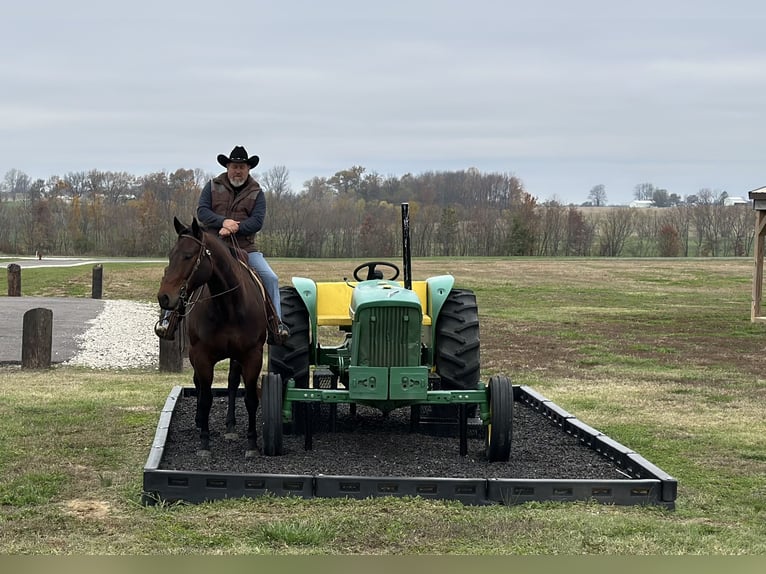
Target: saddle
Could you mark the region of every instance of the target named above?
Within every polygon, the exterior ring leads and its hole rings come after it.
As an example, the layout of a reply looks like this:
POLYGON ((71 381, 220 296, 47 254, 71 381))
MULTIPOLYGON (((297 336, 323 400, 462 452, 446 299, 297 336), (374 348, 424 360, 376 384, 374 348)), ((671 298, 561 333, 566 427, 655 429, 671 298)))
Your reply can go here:
POLYGON ((235 254, 240 263, 245 267, 253 280, 260 290, 266 307, 267 330, 268 332, 267 342, 271 345, 282 345, 284 342, 284 338, 280 332, 279 325, 280 321, 271 298, 260 277, 254 269, 250 267, 247 261, 247 254, 243 249, 236 248, 236 250, 244 254, 244 261, 239 253, 235 254))

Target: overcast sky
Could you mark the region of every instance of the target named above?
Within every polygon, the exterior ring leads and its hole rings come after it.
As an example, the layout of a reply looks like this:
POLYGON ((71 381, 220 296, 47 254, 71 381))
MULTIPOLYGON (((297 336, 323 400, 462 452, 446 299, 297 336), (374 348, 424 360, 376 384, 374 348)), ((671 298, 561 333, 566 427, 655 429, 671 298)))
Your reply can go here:
POLYGON ((309 179, 359 165, 384 176, 471 168, 514 175, 541 201, 584 202, 593 186, 604 184, 609 203, 629 203, 637 184, 649 183, 684 197, 707 187, 737 197, 766 184, 766 2, 753 0, 576 1, 450 0, 364 2, 357 0, 199 2, 195 0, 148 1, 33 0, 29 2, 4 2, 0 12, 0 177, 15 168, 35 179, 81 171, 126 171, 135 175, 189 168, 219 173, 215 157, 241 144, 262 159, 254 175, 278 165, 288 168, 295 192, 309 179))

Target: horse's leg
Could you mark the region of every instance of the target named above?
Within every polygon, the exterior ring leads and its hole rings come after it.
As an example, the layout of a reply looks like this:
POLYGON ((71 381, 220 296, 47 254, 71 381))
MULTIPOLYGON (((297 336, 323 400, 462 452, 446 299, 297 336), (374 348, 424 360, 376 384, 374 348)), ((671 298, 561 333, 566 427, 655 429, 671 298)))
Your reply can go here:
POLYGON ((214 364, 206 358, 202 357, 192 349, 190 352, 190 361, 194 368, 194 380, 197 393, 197 405, 195 418, 195 422, 200 433, 200 448, 197 453, 203 457, 210 457, 210 439, 209 418, 213 400, 212 389, 214 364))
POLYGON ((245 400, 248 416, 248 430, 247 434, 248 444, 247 450, 245 455, 248 459, 254 457, 259 453, 257 442, 258 437, 256 423, 256 414, 259 402, 258 382, 263 362, 263 349, 260 347, 251 351, 242 367, 245 384, 245 400))
MULTIPOLYGON (((195 370, 193 377, 193 381, 197 397, 198 397, 197 408, 198 408, 200 392, 201 387, 199 378, 195 370)), ((195 427, 199 432, 200 427, 197 421, 198 416, 195 412, 195 427)))
POLYGON ((236 431, 236 421, 235 412, 237 391, 239 387, 242 371, 241 365, 236 361, 231 359, 228 376, 228 405, 226 421, 226 429, 225 438, 229 440, 236 440, 238 437, 236 431))

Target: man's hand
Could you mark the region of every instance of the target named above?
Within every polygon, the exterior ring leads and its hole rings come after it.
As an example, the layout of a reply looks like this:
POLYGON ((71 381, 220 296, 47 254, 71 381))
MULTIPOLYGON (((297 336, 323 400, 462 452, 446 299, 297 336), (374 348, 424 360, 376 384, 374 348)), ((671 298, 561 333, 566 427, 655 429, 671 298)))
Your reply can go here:
POLYGON ((239 228, 239 224, 237 221, 230 219, 224 219, 223 225, 219 231, 219 235, 222 237, 227 237, 236 234, 239 228))

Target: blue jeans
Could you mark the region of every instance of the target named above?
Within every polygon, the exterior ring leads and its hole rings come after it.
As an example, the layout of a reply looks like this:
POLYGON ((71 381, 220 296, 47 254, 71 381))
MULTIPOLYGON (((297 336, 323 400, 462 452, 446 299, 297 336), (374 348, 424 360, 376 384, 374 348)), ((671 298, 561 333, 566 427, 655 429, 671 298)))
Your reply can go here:
POLYGON ((248 263, 250 267, 254 269, 262 280, 267 291, 272 300, 277 316, 280 322, 282 317, 281 312, 281 307, 279 291, 279 281, 277 276, 268 263, 261 252, 250 252, 248 255, 248 263))

